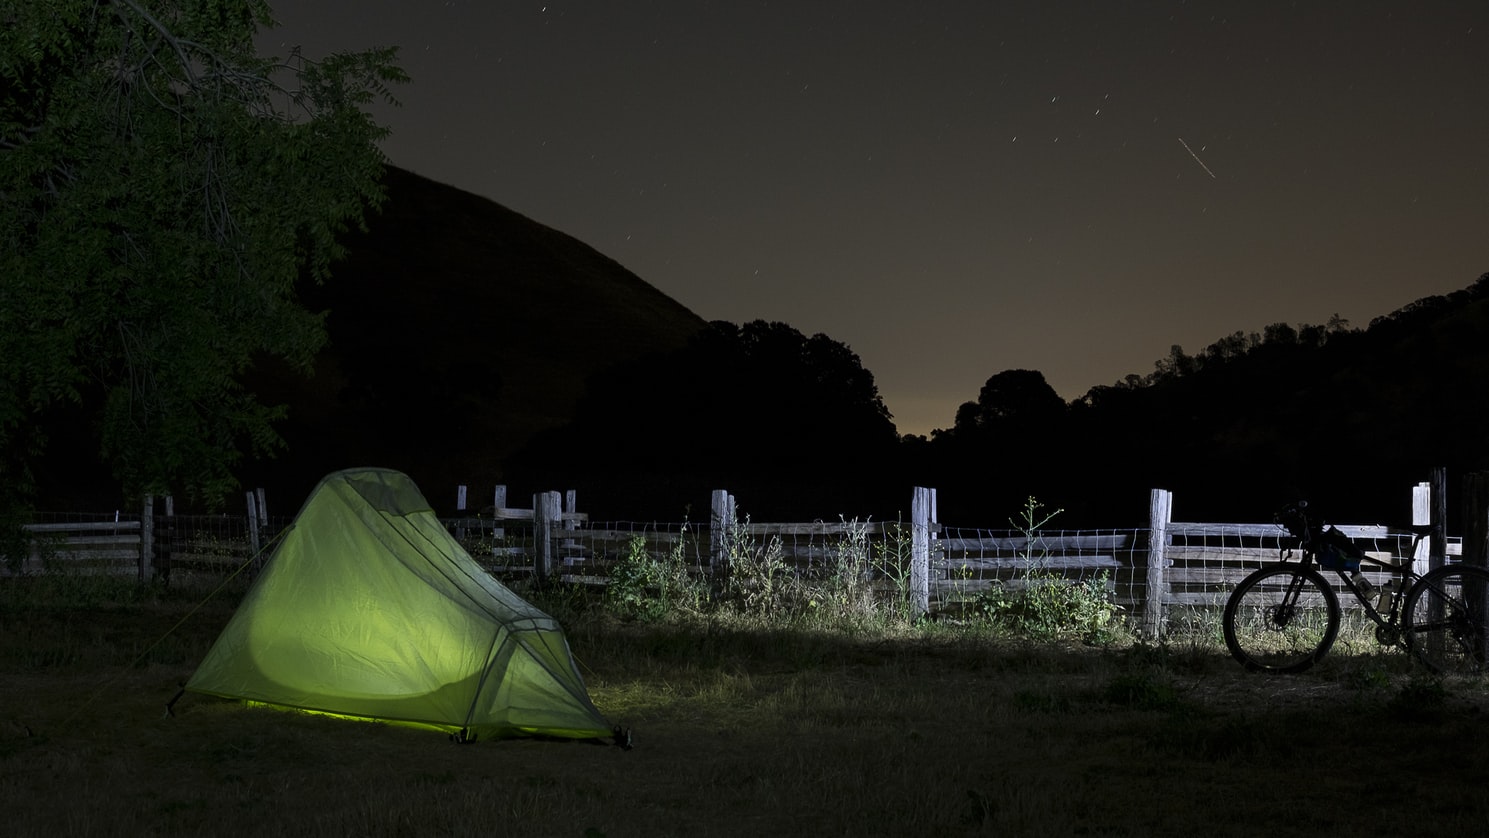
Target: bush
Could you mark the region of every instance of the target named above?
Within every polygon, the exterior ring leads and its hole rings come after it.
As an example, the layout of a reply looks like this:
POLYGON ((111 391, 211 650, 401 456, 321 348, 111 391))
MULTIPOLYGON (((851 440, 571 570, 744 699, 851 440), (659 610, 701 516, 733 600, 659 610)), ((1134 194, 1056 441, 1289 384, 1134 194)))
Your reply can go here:
POLYGON ((612 567, 605 595, 606 603, 621 617, 650 621, 659 621, 678 609, 696 613, 707 599, 706 586, 689 572, 682 540, 667 554, 659 557, 649 552, 644 537, 636 536, 629 542, 627 552, 612 567))
POLYGON ((1086 580, 1070 580, 1044 567, 1042 562, 1049 553, 1041 545, 1040 530, 1062 510, 1043 513, 1044 506, 1032 496, 1027 499, 1020 520, 1011 522, 1025 538, 1023 575, 1009 584, 997 581, 974 599, 974 611, 1018 634, 1039 640, 1076 639, 1087 643, 1108 644, 1117 638, 1119 608, 1108 588, 1106 571, 1086 580))
POLYGON ((1074 639, 1093 644, 1108 644, 1116 639, 1119 626, 1118 614, 1121 610, 1107 588, 1107 576, 1104 571, 1095 577, 1082 581, 1069 580, 1048 571, 1031 570, 1014 586, 997 583, 976 597, 974 609, 984 617, 1018 634, 1039 640, 1074 639))

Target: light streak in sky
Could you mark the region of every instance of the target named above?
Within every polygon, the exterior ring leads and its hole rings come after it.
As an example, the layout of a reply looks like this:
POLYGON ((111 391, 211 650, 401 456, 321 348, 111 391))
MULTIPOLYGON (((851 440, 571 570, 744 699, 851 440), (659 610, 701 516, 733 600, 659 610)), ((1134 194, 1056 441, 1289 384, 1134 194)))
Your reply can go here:
POLYGON ((1216 179, 1215 175, 1181 137, 1177 139, 1185 149, 1206 172, 1212 179, 1216 179))

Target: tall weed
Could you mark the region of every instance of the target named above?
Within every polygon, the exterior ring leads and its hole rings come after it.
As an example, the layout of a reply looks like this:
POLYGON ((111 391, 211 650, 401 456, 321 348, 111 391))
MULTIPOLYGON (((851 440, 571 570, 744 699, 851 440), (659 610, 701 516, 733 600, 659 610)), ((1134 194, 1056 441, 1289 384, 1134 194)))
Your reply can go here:
POLYGON ((675 612, 698 613, 707 602, 707 588, 705 583, 691 572, 686 557, 685 541, 680 538, 666 554, 658 556, 649 551, 644 537, 636 536, 630 540, 626 553, 612 567, 605 593, 605 601, 619 616, 648 621, 660 620, 675 612))
POLYGON ((785 563, 783 543, 778 535, 772 535, 761 542, 750 537, 746 526, 735 523, 729 527, 725 537, 724 550, 728 572, 725 588, 727 601, 745 614, 762 616, 786 612, 793 599, 790 590, 797 581, 785 563))
POLYGON ((1006 583, 998 579, 974 600, 974 612, 1018 635, 1041 641, 1071 639, 1094 644, 1108 644, 1116 640, 1120 629, 1120 610, 1108 585, 1109 577, 1105 571, 1084 580, 1071 580, 1045 565, 1049 553, 1042 539, 1042 528, 1063 510, 1045 513, 1043 504, 1030 495, 1019 519, 1011 522, 1024 538, 1025 546, 1021 555, 1024 567, 1021 577, 1006 583))

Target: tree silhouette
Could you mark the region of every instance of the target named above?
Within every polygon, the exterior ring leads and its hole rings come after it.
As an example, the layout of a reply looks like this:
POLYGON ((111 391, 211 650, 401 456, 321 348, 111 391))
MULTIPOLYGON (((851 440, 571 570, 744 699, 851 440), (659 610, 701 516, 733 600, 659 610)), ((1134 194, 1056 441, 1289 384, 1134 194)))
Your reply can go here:
POLYGON ((1233 332, 1192 357, 1176 345, 1149 376, 1130 375, 1114 385, 1095 387, 1061 413, 1055 410, 1036 373, 1011 370, 991 377, 976 401, 962 405, 953 430, 939 432, 915 451, 931 484, 953 489, 941 496, 943 522, 965 513, 986 520, 987 510, 1013 508, 1025 493, 1068 510, 1062 520, 1079 526, 1135 525, 1144 520, 1148 489, 1174 489, 1186 520, 1265 520, 1276 505, 1301 490, 1355 521, 1405 522, 1404 490, 1440 465, 1456 475, 1489 468, 1489 439, 1481 431, 1489 403, 1489 273, 1465 291, 1419 300, 1359 330, 1337 316, 1320 326, 1273 323, 1259 333, 1233 332), (1019 423, 1017 416, 1044 417, 1019 423))
POLYGON ((958 409, 955 427, 958 432, 973 433, 979 430, 995 430, 1013 423, 1024 425, 1057 420, 1065 411, 1066 404, 1047 382, 1041 372, 1024 369, 1014 369, 1000 372, 990 377, 982 387, 976 402, 965 403, 958 409))
POLYGON ((808 337, 783 322, 752 321, 742 326, 715 320, 684 348, 608 369, 590 379, 572 424, 539 436, 508 464, 512 480, 602 489, 612 509, 627 509, 626 498, 637 500, 636 514, 656 514, 657 503, 673 509, 705 500, 711 488, 732 490, 752 514, 819 517, 837 514, 867 514, 877 492, 893 492, 895 485, 884 480, 898 469, 896 431, 871 375, 848 347, 821 334, 808 337))

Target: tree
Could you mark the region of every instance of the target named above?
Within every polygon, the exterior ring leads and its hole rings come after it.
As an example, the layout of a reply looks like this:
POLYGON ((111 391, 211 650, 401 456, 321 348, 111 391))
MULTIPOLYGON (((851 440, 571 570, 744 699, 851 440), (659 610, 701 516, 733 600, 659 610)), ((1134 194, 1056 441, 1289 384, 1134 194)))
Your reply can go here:
POLYGON ((519 481, 595 488, 612 498, 612 506, 634 515, 655 514, 656 504, 672 497, 706 498, 708 490, 722 488, 748 495, 752 514, 789 516, 865 510, 869 494, 891 485, 899 437, 873 377, 850 348, 821 333, 809 337, 785 323, 757 320, 740 325, 713 320, 683 348, 618 365, 591 377, 571 424, 538 437, 508 464, 508 477, 519 481))
POLYGON ((266 453, 282 445, 272 424, 284 411, 261 403, 240 381, 255 363, 274 357, 305 371, 325 339, 321 316, 299 305, 295 287, 303 278, 322 283, 340 252, 336 237, 380 203, 383 158, 375 143, 385 134, 364 108, 405 77, 391 48, 336 54, 316 63, 295 52, 283 60, 258 57, 252 40, 259 28, 274 24, 264 0, 6 0, 0 7, 0 425, 0 452, 10 469, 23 469, 47 441, 41 428, 60 406, 71 405, 91 415, 102 454, 128 494, 171 490, 214 502, 234 486, 231 470, 246 452, 266 453))
POLYGON ((981 388, 977 402, 965 402, 957 411, 955 422, 956 430, 969 432, 994 429, 1012 422, 1027 425, 1046 423, 1055 420, 1065 412, 1066 404, 1048 383, 1040 371, 1025 369, 1013 369, 1000 372, 990 377, 981 388))

